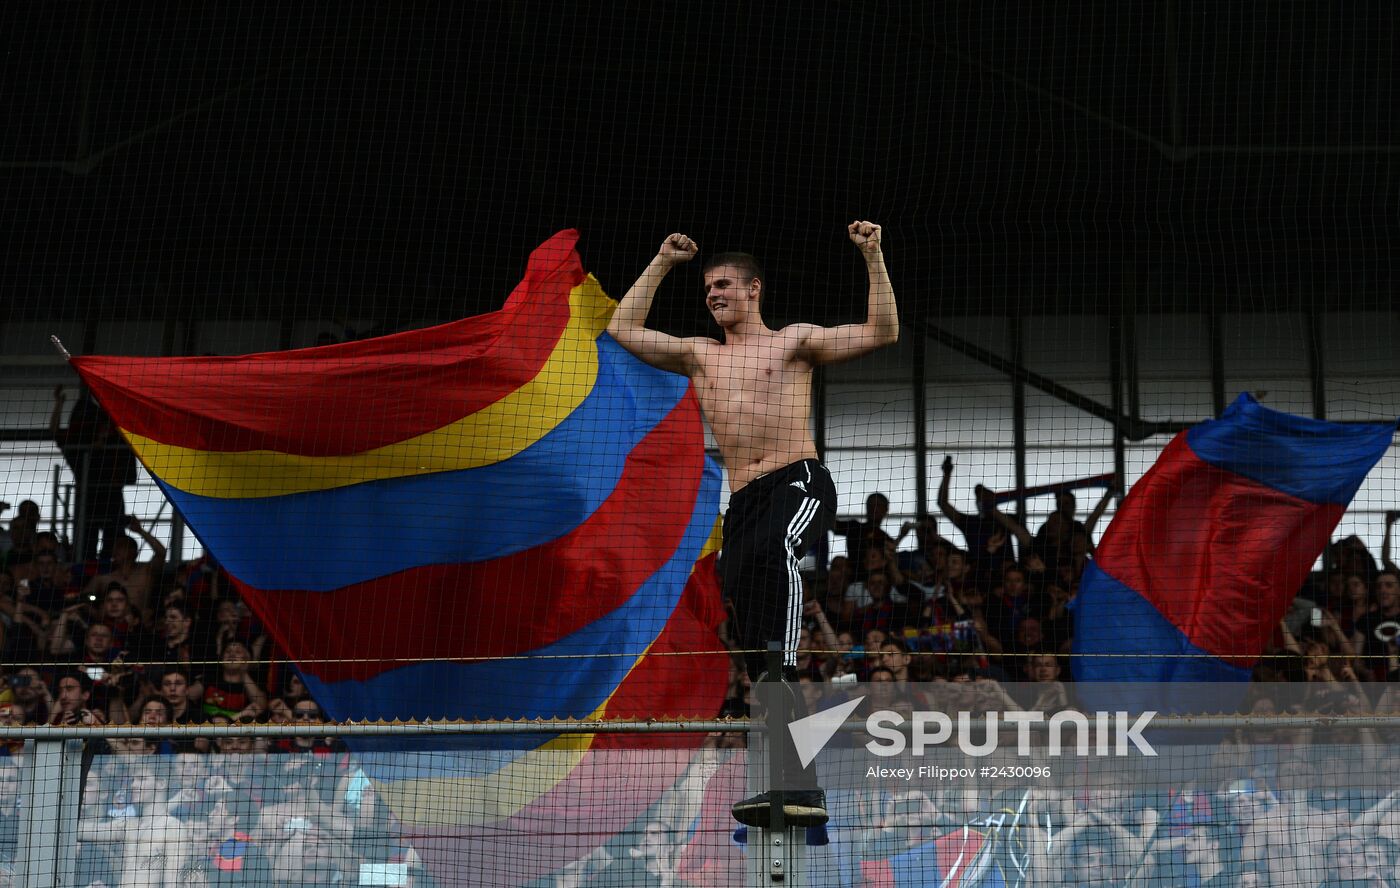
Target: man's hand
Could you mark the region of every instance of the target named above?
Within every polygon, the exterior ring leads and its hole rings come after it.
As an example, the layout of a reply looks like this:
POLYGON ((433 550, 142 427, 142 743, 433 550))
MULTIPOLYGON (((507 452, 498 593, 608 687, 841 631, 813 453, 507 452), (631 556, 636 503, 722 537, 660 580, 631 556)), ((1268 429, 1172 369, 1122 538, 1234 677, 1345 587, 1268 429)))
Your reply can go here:
POLYGON ((698 253, 698 247, 692 239, 683 234, 673 233, 664 240, 656 256, 671 268, 693 260, 698 253))
POLYGON ((941 465, 942 473, 946 476, 952 473, 954 466, 953 460, 950 455, 946 455, 941 465))
POLYGON ((861 251, 868 254, 878 254, 881 250, 881 229, 879 225, 866 221, 854 221, 848 227, 848 233, 852 242, 856 244, 861 251))

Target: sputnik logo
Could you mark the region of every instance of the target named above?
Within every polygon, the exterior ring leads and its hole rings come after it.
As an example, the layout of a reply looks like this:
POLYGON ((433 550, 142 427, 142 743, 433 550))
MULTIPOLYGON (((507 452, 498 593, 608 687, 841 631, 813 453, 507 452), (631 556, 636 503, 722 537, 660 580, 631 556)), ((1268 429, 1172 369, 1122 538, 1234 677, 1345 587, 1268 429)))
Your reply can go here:
POLYGON ((788 727, 802 766, 805 769, 821 751, 865 698, 861 696, 836 706, 791 722, 788 727))

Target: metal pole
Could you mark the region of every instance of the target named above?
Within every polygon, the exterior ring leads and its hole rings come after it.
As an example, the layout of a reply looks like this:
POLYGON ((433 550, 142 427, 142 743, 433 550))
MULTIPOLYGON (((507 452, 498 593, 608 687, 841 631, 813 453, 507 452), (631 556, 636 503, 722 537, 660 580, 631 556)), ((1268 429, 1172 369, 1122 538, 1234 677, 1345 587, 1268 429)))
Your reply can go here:
POLYGON ((784 685, 782 673, 784 652, 781 643, 774 641, 767 645, 765 682, 767 693, 761 698, 767 701, 763 728, 768 759, 768 788, 771 815, 768 828, 750 831, 746 863, 747 884, 755 887, 777 885, 802 885, 804 854, 803 829, 787 826, 783 807, 784 801, 785 733, 793 715, 790 692, 796 691, 796 687, 784 685))
MULTIPOLYGON (((827 407, 826 398, 827 378, 823 368, 819 366, 813 372, 813 440, 819 459, 826 462, 826 437, 827 407)), ((823 533, 816 540, 811 550, 815 562, 817 578, 824 580, 827 574, 829 560, 829 534, 823 533)))
POLYGON ((87 561, 86 538, 88 529, 87 516, 90 506, 91 474, 91 461, 92 447, 84 444, 81 461, 83 469, 81 478, 76 479, 75 488, 76 512, 73 536, 73 561, 81 563, 87 561))
MULTIPOLYGON (((1122 327, 1121 322, 1122 309, 1119 301, 1115 299, 1111 303, 1109 323, 1111 398, 1113 416, 1123 417, 1122 327)), ((1114 421, 1113 426, 1113 440, 1114 470, 1119 479, 1126 479, 1126 451, 1123 425, 1122 421, 1114 421)))
POLYGON ((769 789, 772 802, 771 831, 781 832, 785 827, 783 780, 784 768, 783 753, 784 745, 781 741, 781 732, 791 720, 791 713, 782 687, 783 677, 783 648, 781 642, 769 641, 766 657, 766 681, 777 686, 770 693, 770 704, 765 715, 766 743, 769 760, 769 789))
MULTIPOLYGON (((1011 376, 1013 404, 1013 436, 1015 483, 1017 491, 1024 491, 1028 485, 1026 460, 1027 446, 1025 383, 1022 375, 1018 373, 1011 376)), ((1025 364, 1022 317, 1014 313, 1008 317, 1008 330, 1012 358, 1016 366, 1023 369, 1025 364)), ((1025 494, 1018 494, 1016 501, 1016 519, 1023 527, 1027 523, 1025 494)), ((1012 548, 1008 540, 1008 551, 1012 548)), ((1019 555, 1024 558, 1027 552, 1019 555)))
POLYGON ((913 381, 913 398, 916 505, 916 517, 922 519, 928 515, 928 446, 926 393, 926 338, 920 331, 914 341, 913 381))
POLYGON ((184 551, 183 553, 185 524, 181 515, 178 511, 172 511, 170 541, 168 563, 179 565, 184 561, 184 551))
POLYGON ((20 771, 20 794, 21 813, 17 883, 22 888, 66 888, 72 884, 77 842, 77 830, 81 784, 82 740, 33 740, 25 741, 25 765, 20 771))
POLYGON ((1210 363, 1211 371, 1211 386, 1213 407, 1215 417, 1220 419, 1226 408, 1226 389, 1224 359, 1223 324, 1219 309, 1213 304, 1209 314, 1210 363))
POLYGON ((1304 314, 1305 334, 1312 403, 1313 417, 1321 420, 1326 419, 1327 407, 1324 346, 1322 340, 1321 319, 1315 307, 1309 307, 1304 314))
POLYGON ((71 539, 65 532, 60 532, 59 511, 61 492, 61 464, 56 464, 52 467, 50 523, 50 529, 57 535, 71 539))

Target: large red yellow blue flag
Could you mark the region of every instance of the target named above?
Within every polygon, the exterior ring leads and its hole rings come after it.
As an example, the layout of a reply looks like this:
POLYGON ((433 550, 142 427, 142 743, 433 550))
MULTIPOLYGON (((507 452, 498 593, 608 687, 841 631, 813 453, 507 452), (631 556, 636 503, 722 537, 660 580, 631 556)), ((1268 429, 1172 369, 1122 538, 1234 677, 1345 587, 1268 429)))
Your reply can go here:
MULTIPOLYGON (((574 231, 564 231, 533 251, 524 278, 499 311, 431 328, 312 349, 231 357, 149 358, 82 356, 72 362, 181 515, 302 672, 316 697, 335 719, 498 719, 714 716, 728 677, 723 654, 715 632, 724 615, 714 574, 721 472, 706 456, 698 403, 687 378, 650 368, 622 350, 604 331, 616 305, 581 265, 574 231)), ((452 761, 385 775, 384 794, 406 824, 503 825, 563 796, 588 752, 619 741, 586 736, 534 738, 482 771, 480 759, 456 762, 472 774, 455 777, 452 761), (452 780, 492 804, 423 807, 424 792, 452 792, 452 780)))

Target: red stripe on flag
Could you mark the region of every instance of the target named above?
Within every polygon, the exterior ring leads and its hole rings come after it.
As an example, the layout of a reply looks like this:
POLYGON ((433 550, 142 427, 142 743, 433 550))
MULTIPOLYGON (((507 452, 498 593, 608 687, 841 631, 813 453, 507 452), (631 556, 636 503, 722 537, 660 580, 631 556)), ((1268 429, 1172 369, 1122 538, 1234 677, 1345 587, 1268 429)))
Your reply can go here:
POLYGON ((524 279, 498 311, 431 328, 326 347, 232 357, 149 358, 95 356, 74 358, 73 364, 118 426, 130 432, 168 444, 199 450, 233 452, 263 449, 308 456, 348 455, 396 443, 441 428, 498 401, 534 377, 550 355, 569 319, 569 292, 586 277, 575 248, 577 231, 559 232, 532 253, 524 279))

